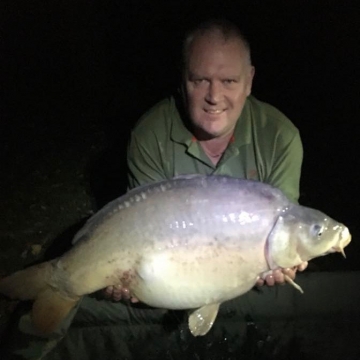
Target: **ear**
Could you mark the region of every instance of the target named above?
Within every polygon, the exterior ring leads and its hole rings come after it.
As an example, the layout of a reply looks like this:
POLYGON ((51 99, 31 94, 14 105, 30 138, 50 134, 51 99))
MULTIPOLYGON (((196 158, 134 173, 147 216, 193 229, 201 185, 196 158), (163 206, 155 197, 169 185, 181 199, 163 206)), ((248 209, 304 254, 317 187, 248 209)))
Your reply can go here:
POLYGON ((246 93, 248 97, 251 93, 253 80, 255 73, 255 67, 253 66, 251 66, 249 72, 246 87, 246 93))
POLYGON ((184 107, 187 108, 187 100, 186 83, 185 85, 186 80, 184 74, 181 79, 181 82, 179 87, 178 90, 182 100, 184 107))
POLYGON ((251 81, 252 81, 255 74, 255 67, 253 66, 251 66, 250 74, 251 76, 251 81))

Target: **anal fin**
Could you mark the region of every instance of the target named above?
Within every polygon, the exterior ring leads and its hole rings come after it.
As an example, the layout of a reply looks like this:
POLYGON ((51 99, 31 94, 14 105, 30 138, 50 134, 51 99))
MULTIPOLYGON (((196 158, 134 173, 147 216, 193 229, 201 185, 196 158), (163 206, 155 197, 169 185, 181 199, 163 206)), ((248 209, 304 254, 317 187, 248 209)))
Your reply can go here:
POLYGON ((191 313, 188 320, 189 328, 191 332, 194 336, 202 336, 206 334, 212 327, 217 316, 220 304, 216 303, 214 304, 209 304, 202 307, 196 310, 191 313))

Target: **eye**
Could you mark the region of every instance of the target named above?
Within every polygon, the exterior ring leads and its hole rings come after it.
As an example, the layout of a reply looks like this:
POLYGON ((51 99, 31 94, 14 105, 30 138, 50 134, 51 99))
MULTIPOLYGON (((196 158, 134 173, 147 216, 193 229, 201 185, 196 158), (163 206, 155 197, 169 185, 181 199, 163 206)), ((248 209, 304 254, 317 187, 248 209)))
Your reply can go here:
POLYGON ((321 237, 323 233, 323 226, 319 225, 320 224, 316 224, 311 227, 311 232, 312 236, 319 238, 321 238, 321 237))
POLYGON ((205 82, 205 79, 199 78, 197 79, 193 79, 192 81, 195 85, 199 85, 205 82))
POLYGON ((232 84, 236 82, 234 79, 226 79, 222 81, 226 84, 232 84))

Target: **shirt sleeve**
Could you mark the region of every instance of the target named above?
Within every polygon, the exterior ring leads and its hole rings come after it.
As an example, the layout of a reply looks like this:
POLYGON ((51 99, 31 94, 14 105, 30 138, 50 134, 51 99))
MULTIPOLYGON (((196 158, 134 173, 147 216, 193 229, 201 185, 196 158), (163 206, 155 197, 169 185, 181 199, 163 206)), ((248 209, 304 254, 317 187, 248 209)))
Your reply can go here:
POLYGON ((162 163, 160 151, 156 144, 156 140, 153 134, 149 131, 146 141, 139 139, 136 133, 133 131, 129 142, 127 154, 128 178, 128 190, 138 186, 165 179, 166 177, 162 163))
POLYGON ((303 145, 298 131, 289 140, 287 136, 281 136, 279 137, 276 145, 274 159, 272 168, 266 182, 267 182, 283 191, 290 201, 298 203, 300 195, 300 181, 303 158, 303 145))

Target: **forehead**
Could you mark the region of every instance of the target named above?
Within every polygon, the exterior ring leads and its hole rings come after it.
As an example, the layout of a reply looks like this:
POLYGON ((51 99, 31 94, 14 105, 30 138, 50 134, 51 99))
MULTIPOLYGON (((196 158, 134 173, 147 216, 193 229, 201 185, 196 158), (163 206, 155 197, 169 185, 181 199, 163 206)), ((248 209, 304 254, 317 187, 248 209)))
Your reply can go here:
POLYGON ((240 72, 248 60, 248 54, 241 40, 237 38, 224 39, 224 37, 216 34, 207 34, 195 37, 189 47, 188 52, 187 70, 190 72, 215 71, 225 70, 240 72))

